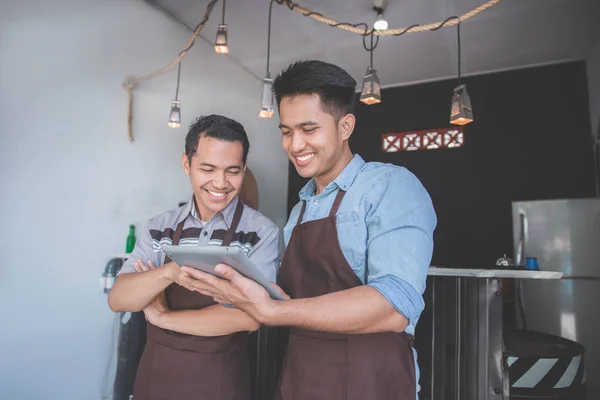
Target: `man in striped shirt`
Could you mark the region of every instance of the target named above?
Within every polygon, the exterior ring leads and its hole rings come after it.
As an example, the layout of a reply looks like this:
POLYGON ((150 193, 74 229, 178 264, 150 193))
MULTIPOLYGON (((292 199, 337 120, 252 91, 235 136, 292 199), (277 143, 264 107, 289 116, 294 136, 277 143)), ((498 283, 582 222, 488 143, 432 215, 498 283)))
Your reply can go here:
POLYGON ((134 393, 135 399, 168 398, 193 398, 216 399, 225 392, 231 392, 231 400, 246 400, 250 395, 245 332, 257 330, 260 324, 241 310, 223 307, 212 299, 192 290, 192 278, 181 270, 177 264, 165 258, 160 244, 174 244, 182 246, 216 246, 227 245, 240 247, 269 280, 275 281, 279 264, 279 231, 276 225, 257 211, 241 204, 238 194, 243 182, 249 145, 246 133, 239 123, 223 116, 211 115, 199 119, 192 124, 186 138, 185 151, 182 155, 182 165, 192 184, 193 196, 186 205, 151 218, 142 231, 130 258, 124 264, 108 298, 111 309, 117 312, 143 310, 148 321, 148 340, 138 370, 134 393))

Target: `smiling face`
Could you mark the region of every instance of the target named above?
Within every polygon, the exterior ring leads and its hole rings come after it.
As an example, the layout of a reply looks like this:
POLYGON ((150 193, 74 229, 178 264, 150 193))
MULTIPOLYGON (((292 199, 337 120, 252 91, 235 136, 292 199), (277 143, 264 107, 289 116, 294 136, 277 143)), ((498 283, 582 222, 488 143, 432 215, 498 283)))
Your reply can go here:
POLYGON ((246 167, 243 161, 243 144, 238 141, 228 141, 202 135, 199 140, 196 152, 192 157, 190 161, 184 152, 182 156, 182 163, 185 173, 189 176, 199 214, 202 221, 208 221, 215 213, 223 211, 238 194, 242 185, 246 167))
POLYGON ((295 167, 299 175, 305 178, 314 178, 319 192, 340 174, 353 157, 348 144, 348 140, 354 127, 354 116, 349 113, 338 120, 322 109, 319 94, 309 94, 282 98, 280 105, 280 128, 282 132, 282 147, 295 167))

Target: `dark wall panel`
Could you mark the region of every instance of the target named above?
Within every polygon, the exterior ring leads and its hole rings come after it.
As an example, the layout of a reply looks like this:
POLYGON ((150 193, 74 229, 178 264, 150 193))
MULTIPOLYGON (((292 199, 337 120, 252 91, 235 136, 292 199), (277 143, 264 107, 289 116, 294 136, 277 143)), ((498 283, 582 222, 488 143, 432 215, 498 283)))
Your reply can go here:
MULTIPOLYGON (((430 83, 383 90, 381 104, 368 106, 358 102, 356 108, 357 126, 350 142, 353 152, 358 153, 366 160, 388 162, 408 168, 422 181, 432 197, 439 221, 436 231, 433 265, 453 267, 484 267, 491 264, 504 253, 512 254, 511 201, 523 200, 586 197, 594 196, 593 156, 588 101, 586 70, 584 61, 484 75, 465 79, 474 109, 475 121, 465 127, 465 144, 463 148, 409 152, 383 153, 381 149, 381 134, 448 127, 450 102, 455 80, 430 83)), ((289 177, 288 210, 298 201, 298 192, 305 182, 290 164, 289 177)))

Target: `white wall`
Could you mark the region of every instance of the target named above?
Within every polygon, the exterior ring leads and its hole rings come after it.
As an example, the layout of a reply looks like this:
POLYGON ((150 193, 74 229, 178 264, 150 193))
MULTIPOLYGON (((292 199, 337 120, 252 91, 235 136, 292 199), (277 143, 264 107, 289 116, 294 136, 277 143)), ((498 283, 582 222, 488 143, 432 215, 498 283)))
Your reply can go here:
MULTIPOLYGON (((176 70, 139 87, 135 92, 134 117, 135 143, 128 143, 126 128, 126 92, 120 87, 125 74, 141 75, 158 69, 170 61, 187 41, 190 32, 140 0, 19 0, 0 0, 0 221, 0 305, 0 399, 101 399, 102 381, 108 358, 113 315, 99 286, 99 278, 110 255, 123 251, 129 223, 139 226, 148 218, 188 199, 190 186, 179 165, 186 129, 172 130, 166 126, 170 101, 174 94, 176 70)), ((282 227, 286 216, 287 161, 280 147, 279 119, 261 120, 256 115, 260 100, 261 85, 223 56, 215 54, 210 45, 199 40, 183 63, 180 95, 184 123, 201 114, 221 113, 240 121, 249 133, 251 145, 249 164, 257 179, 262 211, 282 227)), ((217 21, 213 15, 206 28, 206 37, 212 37, 217 21)))
POLYGON ((600 117, 600 37, 586 59, 590 101, 590 114, 592 126, 592 132, 595 136, 598 131, 598 125, 600 117))

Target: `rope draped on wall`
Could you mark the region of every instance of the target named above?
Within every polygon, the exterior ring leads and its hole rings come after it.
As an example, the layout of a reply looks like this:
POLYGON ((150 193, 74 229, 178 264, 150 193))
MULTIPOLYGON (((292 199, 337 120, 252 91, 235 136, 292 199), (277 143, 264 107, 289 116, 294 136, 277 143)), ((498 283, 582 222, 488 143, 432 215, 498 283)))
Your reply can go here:
POLYGON ((212 0, 207 6, 204 16, 193 32, 184 49, 179 54, 175 60, 163 68, 157 71, 141 77, 129 76, 126 77, 123 83, 123 87, 127 90, 128 96, 128 133, 129 141, 133 143, 133 90, 136 85, 155 78, 164 74, 180 63, 194 44, 196 39, 209 18, 215 4, 219 0, 212 0))
MULTIPOLYGON (((382 30, 376 30, 370 29, 366 23, 353 23, 340 22, 303 7, 289 0, 273 0, 277 4, 284 5, 292 11, 298 12, 305 16, 333 27, 365 36, 369 35, 384 36, 399 36, 408 33, 422 32, 436 30, 442 27, 449 27, 454 26, 474 17, 499 3, 501 0, 491 0, 477 7, 458 17, 451 17, 443 21, 436 22, 423 25, 415 24, 405 28, 397 28, 382 30)), ((202 19, 195 28, 185 47, 171 63, 161 69, 147 75, 139 77, 131 76, 127 76, 123 82, 123 86, 128 95, 128 137, 130 142, 133 142, 133 91, 136 85, 148 81, 164 74, 180 63, 194 44, 196 39, 207 22, 217 0, 211 0, 207 5, 206 10, 202 19)))

